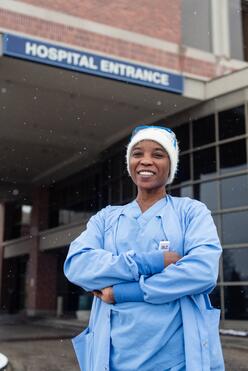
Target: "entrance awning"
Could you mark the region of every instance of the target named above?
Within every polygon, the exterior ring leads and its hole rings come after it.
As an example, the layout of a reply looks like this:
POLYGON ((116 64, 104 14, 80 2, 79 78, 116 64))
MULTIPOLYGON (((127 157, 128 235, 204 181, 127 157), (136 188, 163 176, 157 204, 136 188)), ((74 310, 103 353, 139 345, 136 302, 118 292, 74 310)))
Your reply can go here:
POLYGON ((80 170, 96 160, 100 153, 112 144, 128 135, 133 127, 139 124, 151 123, 191 107, 198 103, 202 98, 195 86, 202 88, 203 83, 192 80, 192 84, 186 79, 184 95, 178 95, 173 93, 131 84, 36 63, 10 57, 2 56, 0 60, 0 94, 1 98, 0 115, 0 172, 1 176, 0 187, 0 199, 16 198, 18 193, 26 192, 34 184, 50 184, 80 170))

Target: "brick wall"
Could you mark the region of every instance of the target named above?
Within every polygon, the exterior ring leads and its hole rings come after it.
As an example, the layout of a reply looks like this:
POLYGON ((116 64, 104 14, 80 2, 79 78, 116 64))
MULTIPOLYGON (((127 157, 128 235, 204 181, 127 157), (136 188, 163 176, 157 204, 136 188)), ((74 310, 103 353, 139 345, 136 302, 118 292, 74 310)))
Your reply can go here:
POLYGON ((58 0, 21 0, 24 2, 46 8, 62 12, 79 17, 98 22, 108 25, 154 37, 173 42, 180 43, 180 0, 119 0, 58 0))
POLYGON ((55 42, 57 41, 66 43, 73 46, 77 46, 95 51, 102 52, 118 57, 127 58, 137 62, 142 62, 157 66, 174 70, 180 72, 187 72, 205 77, 213 77, 215 68, 213 64, 191 59, 187 62, 185 58, 183 59, 184 63, 181 63, 181 59, 179 55, 129 42, 108 37, 74 28, 40 20, 30 17, 21 15, 0 9, 0 26, 11 31, 15 31, 29 34, 31 36, 45 38, 55 42))

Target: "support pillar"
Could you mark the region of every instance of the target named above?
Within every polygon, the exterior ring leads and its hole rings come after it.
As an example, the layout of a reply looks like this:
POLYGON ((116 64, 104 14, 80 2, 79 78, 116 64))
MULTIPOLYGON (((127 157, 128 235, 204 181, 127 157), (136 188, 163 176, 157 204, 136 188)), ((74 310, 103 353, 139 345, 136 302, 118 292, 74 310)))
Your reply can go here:
POLYGON ((43 252, 39 250, 39 246, 40 242, 39 237, 39 232, 42 230, 47 229, 48 225, 48 189, 40 188, 33 191, 33 202, 31 220, 31 234, 33 242, 29 258, 27 270, 27 280, 26 284, 27 288, 27 314, 31 316, 40 315, 55 315, 56 311, 56 290, 57 268, 57 255, 51 252, 43 252))
POLYGON ((2 298, 3 292, 3 268, 4 250, 3 242, 4 240, 4 224, 5 208, 3 203, 1 203, 0 206, 0 309, 2 309, 3 297, 2 298))

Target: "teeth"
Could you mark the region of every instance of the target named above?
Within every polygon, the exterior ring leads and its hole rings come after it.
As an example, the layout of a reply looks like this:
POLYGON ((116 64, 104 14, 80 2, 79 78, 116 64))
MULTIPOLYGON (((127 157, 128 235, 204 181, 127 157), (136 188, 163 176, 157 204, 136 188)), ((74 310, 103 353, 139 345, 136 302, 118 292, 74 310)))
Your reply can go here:
POLYGON ((139 174, 145 176, 149 176, 153 175, 153 173, 148 171, 140 171, 139 174))

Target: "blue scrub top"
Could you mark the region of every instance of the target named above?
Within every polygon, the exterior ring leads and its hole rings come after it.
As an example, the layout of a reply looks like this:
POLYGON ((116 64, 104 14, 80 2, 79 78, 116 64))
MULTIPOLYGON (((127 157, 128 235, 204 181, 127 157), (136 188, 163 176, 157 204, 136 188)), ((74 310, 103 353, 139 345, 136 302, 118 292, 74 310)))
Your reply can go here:
MULTIPOLYGON (((159 305, 143 302, 127 302, 114 305, 112 310, 111 329, 110 368, 111 371, 129 371, 133 368, 135 359, 135 371, 149 371, 153 370, 160 371, 173 367, 184 361, 184 346, 181 311, 179 299, 168 303, 159 305), (139 349, 136 348, 139 343, 139 349)), ((142 214, 138 202, 134 201, 127 206, 122 213, 118 221, 116 240, 116 244, 119 254, 125 253, 130 250, 140 253, 148 253, 158 250, 159 242, 167 239, 162 226, 161 214, 167 202, 166 198, 162 198, 142 214)))
MULTIPOLYGON (((174 349, 180 354, 181 342, 180 331, 181 319, 183 327, 185 366, 186 371, 224 371, 224 366, 218 330, 220 312, 211 306, 208 295, 216 284, 219 258, 222 250, 211 214, 204 204, 192 199, 167 196, 142 215, 135 202, 125 206, 107 206, 91 218, 82 234, 72 242, 64 267, 66 276, 74 283, 88 291, 99 290, 105 287, 113 286, 116 304, 108 304, 95 297, 93 304, 88 328, 72 340, 82 371, 112 371, 110 361, 112 365, 122 371, 123 364, 117 366, 116 361, 121 349, 125 349, 126 354, 119 354, 120 362, 128 362, 129 366, 124 365, 128 370, 149 369, 148 362, 153 356, 155 347, 164 357, 171 355, 174 349), (175 264, 171 264, 164 269, 163 252, 155 250, 161 237, 171 242, 171 248, 183 257, 175 264), (173 346, 172 341, 176 338, 176 332, 180 341, 173 346), (173 318, 169 322, 163 311, 173 318), (172 327, 178 320, 177 331, 172 327), (168 308, 174 308, 174 318, 172 314, 168 308), (120 331, 122 336, 118 337, 116 331, 120 331), (180 301, 180 310, 176 309, 180 301), (152 308, 149 312, 146 308, 152 308)), ((183 371, 184 361, 179 365, 170 367, 168 363, 160 367, 156 359, 156 369, 153 363, 151 370, 183 371)))

